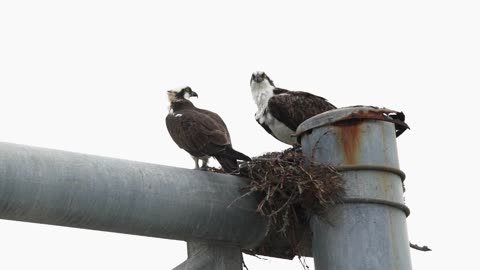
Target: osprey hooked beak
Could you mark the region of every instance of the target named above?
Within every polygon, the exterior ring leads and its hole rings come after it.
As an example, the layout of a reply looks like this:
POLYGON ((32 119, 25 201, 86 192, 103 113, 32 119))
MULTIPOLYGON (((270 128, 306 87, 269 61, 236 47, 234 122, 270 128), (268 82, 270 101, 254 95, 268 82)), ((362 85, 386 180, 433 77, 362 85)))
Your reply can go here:
POLYGON ((190 96, 193 97, 197 97, 198 99, 198 94, 196 92, 192 91, 191 90, 190 96))
POLYGON ((173 102, 179 100, 187 100, 191 97, 197 97, 198 99, 198 94, 191 89, 191 88, 187 86, 187 87, 178 88, 166 91, 170 102, 173 102))
POLYGON ((254 83, 261 84, 265 84, 275 87, 275 86, 272 80, 267 76, 265 72, 261 71, 256 71, 258 72, 253 73, 250 81, 250 85, 253 85, 254 83))
POLYGON ((187 100, 191 97, 197 97, 198 99, 198 94, 192 90, 189 86, 187 86, 183 88, 177 93, 177 97, 180 98, 187 99, 187 100))
POLYGON ((266 78, 266 74, 263 72, 256 72, 252 74, 251 82, 252 81, 256 81, 254 82, 260 83, 266 78))

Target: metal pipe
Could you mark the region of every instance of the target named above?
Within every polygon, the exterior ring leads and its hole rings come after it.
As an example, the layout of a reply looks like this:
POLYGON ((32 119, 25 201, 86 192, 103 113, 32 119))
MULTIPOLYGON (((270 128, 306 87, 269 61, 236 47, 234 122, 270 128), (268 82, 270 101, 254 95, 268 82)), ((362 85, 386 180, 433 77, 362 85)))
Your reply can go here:
POLYGON ((316 269, 337 270, 369 269, 374 270, 410 270, 411 266, 406 221, 407 208, 404 204, 402 180, 406 176, 399 170, 394 123, 381 119, 388 116, 381 109, 366 107, 351 107, 331 111, 318 115, 302 123, 297 130, 300 137, 305 157, 312 162, 332 165, 338 167, 345 181, 346 193, 345 203, 336 205, 325 217, 313 216, 310 222, 310 227, 313 233, 312 250, 316 269))
POLYGON ((187 242, 188 255, 188 259, 173 269, 174 270, 242 270, 242 253, 239 247, 213 245, 208 243, 200 242, 187 242))
POLYGON ((245 179, 234 176, 144 163, 5 143, 0 143, 0 218, 14 220, 123 233, 189 241, 199 240, 212 243, 228 243, 243 248, 253 248, 264 238, 267 226, 265 219, 255 212, 258 203, 256 197, 248 196, 238 199, 244 193, 240 190, 247 184, 245 179))

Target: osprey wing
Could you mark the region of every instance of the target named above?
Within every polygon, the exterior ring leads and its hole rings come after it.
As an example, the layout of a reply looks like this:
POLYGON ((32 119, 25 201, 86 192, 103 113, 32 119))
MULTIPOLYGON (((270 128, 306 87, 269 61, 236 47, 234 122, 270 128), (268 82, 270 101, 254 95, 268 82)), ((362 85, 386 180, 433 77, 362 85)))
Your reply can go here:
POLYGON ((230 142, 231 139, 230 138, 230 135, 226 125, 222 118, 216 113, 208 110, 202 109, 198 109, 196 110, 204 114, 214 120, 217 128, 219 129, 223 129, 226 133, 230 142))
POLYGON ((197 110, 182 110, 174 115, 170 114, 166 117, 166 122, 167 128, 172 138, 179 147, 185 150, 194 156, 210 155, 214 155, 226 145, 230 145, 230 140, 228 134, 220 124, 209 116, 197 110))
POLYGON ((305 92, 297 91, 290 91, 278 88, 274 90, 274 96, 270 98, 268 105, 268 109, 271 115, 283 123, 289 128, 295 131, 300 123, 311 117, 329 110, 335 109, 336 107, 327 101, 325 98, 305 92))
POLYGON ((256 119, 257 123, 263 127, 265 131, 266 131, 271 135, 277 139, 280 140, 279 137, 278 139, 276 135, 275 137, 275 135, 268 125, 264 123, 261 123, 259 119, 256 119))

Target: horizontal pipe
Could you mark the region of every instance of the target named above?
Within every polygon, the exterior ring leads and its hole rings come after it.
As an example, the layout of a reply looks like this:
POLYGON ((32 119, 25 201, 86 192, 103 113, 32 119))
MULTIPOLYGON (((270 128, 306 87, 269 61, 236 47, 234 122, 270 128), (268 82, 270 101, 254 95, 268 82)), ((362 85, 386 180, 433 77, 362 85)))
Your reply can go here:
POLYGON ((240 198, 247 183, 246 179, 234 176, 103 157, 47 149, 6 143, 0 143, 0 218, 5 219, 98 230, 187 241, 198 240, 209 242, 222 242, 243 248, 253 248, 264 238, 267 227, 266 220, 255 212, 258 203, 257 198, 250 196, 240 198))

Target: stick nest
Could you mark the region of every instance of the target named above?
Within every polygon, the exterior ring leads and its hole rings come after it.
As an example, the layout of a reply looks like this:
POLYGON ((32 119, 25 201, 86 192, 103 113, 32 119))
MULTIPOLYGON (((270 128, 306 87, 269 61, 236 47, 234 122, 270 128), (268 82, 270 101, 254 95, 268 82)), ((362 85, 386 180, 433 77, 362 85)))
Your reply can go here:
MULTIPOLYGON (((241 163, 239 172, 241 176, 251 179, 244 196, 254 193, 261 194, 261 199, 257 208, 257 212, 268 218, 268 235, 272 238, 282 234, 290 244, 293 255, 298 254, 297 247, 300 241, 297 234, 298 227, 305 226, 310 214, 314 213, 323 216, 331 206, 341 201, 345 193, 343 180, 340 173, 330 166, 318 164, 307 165, 300 149, 290 148, 282 152, 267 153, 261 156, 252 158, 252 161, 241 163)), ((267 250, 257 250, 251 252, 257 254, 272 253, 267 250)))

